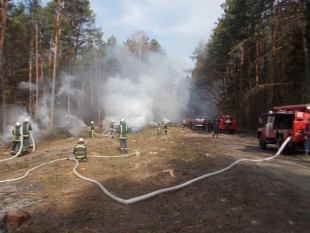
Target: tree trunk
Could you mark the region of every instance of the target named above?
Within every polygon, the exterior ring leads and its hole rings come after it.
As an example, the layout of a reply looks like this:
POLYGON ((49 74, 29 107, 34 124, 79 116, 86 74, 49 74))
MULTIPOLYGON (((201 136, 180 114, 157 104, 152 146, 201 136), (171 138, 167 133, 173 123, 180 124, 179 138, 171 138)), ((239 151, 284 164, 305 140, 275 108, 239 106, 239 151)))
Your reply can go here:
POLYGON ((70 115, 71 107, 70 90, 71 83, 70 79, 72 67, 71 68, 72 58, 72 40, 74 24, 74 19, 72 19, 71 24, 71 32, 69 44, 69 51, 68 66, 68 70, 67 72, 69 77, 68 84, 68 88, 67 105, 67 115, 70 115))
POLYGON ((55 91, 56 75, 57 57, 58 45, 59 41, 60 29, 59 21, 60 15, 60 8, 61 0, 57 0, 57 12, 55 26, 55 35, 54 54, 53 64, 52 83, 52 89, 51 100, 50 119, 50 130, 53 128, 54 124, 54 105, 55 91))
POLYGON ((3 49, 5 32, 6 24, 6 14, 8 6, 8 0, 0 0, 0 75, 2 96, 2 132, 4 132, 6 128, 7 123, 6 110, 6 78, 4 77, 3 70, 3 62, 2 64, 3 58, 3 49))
MULTIPOLYGON (((37 112, 38 108, 39 92, 39 62, 38 49, 39 51, 38 44, 38 9, 38 4, 37 0, 35 2, 35 39, 36 63, 36 92, 35 115, 35 119, 37 122, 37 112)), ((30 107, 31 109, 31 106, 30 107)))

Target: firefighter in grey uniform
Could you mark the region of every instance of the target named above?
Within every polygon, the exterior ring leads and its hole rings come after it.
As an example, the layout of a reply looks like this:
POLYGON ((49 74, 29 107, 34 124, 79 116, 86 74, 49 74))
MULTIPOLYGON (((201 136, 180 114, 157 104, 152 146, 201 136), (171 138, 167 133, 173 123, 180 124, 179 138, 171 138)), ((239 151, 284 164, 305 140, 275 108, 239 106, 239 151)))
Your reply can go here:
POLYGON ((126 124, 124 119, 121 119, 120 121, 120 125, 118 126, 117 131, 119 134, 118 136, 120 144, 120 152, 124 152, 127 153, 127 136, 128 128, 127 124, 126 124))
POLYGON ((13 137, 13 141, 10 154, 13 155, 15 155, 15 149, 17 145, 18 148, 18 152, 19 150, 21 145, 22 135, 22 128, 20 122, 16 122, 16 124, 14 128, 12 130, 13 137))
POLYGON ((109 126, 110 130, 111 137, 113 140, 114 137, 115 125, 113 120, 112 120, 109 126))
POLYGON ((91 121, 90 134, 89 135, 91 139, 94 139, 94 130, 95 128, 94 123, 95 122, 91 121))
POLYGON ((77 160, 85 160, 86 162, 87 158, 87 149, 85 144, 83 138, 80 138, 73 150, 73 154, 77 160))
POLYGON ((28 132, 32 130, 32 128, 31 124, 30 124, 28 119, 24 119, 26 120, 24 121, 22 126, 23 130, 23 144, 25 145, 26 149, 27 150, 28 150, 29 142, 30 133, 28 132))

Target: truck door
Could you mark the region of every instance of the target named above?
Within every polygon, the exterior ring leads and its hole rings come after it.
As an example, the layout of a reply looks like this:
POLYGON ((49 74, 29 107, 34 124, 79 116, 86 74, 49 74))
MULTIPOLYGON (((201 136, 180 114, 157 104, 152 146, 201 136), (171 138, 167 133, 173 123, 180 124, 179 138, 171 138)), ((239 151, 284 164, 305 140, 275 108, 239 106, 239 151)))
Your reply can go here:
POLYGON ((272 134, 274 134, 272 129, 273 129, 274 116, 268 116, 267 118, 267 122, 265 126, 265 133, 267 138, 274 137, 274 135, 272 134))

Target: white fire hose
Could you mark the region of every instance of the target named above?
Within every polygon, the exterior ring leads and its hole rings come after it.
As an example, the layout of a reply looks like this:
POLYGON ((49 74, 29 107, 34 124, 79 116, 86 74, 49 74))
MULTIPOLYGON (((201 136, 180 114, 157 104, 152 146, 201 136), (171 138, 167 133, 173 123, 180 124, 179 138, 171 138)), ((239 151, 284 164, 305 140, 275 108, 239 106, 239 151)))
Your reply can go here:
MULTIPOLYGON (((20 147, 17 153, 15 153, 17 154, 11 157, 6 159, 0 160, 0 162, 10 160, 15 158, 19 156, 20 154, 21 156, 21 153, 23 145, 24 140, 23 139, 23 134, 21 134, 21 140, 20 147)), ((33 149, 32 147, 32 152, 36 151, 35 150, 35 142, 31 132, 29 131, 30 136, 32 141, 33 149)))
MULTIPOLYGON (((113 200, 123 204, 131 204, 145 200, 151 198, 160 194, 166 193, 178 190, 183 188, 193 183, 206 178, 212 176, 216 175, 228 170, 234 166, 238 163, 244 161, 261 162, 270 160, 275 158, 280 155, 282 151, 291 139, 291 137, 288 137, 281 146, 275 155, 264 159, 259 159, 255 160, 251 159, 240 159, 223 169, 210 173, 204 175, 188 181, 182 184, 175 186, 158 190, 147 194, 126 200, 118 197, 109 192, 102 184, 97 181, 83 176, 76 171, 77 166, 78 168, 79 162, 75 158, 71 157, 70 160, 75 160, 76 164, 74 168, 73 167, 73 172, 80 178, 93 183, 97 184, 102 191, 113 200)), ((7 180, 1 180, 0 182, 8 182, 18 180, 26 177, 29 173, 31 171, 44 165, 52 163, 59 160, 67 160, 67 158, 63 158, 46 163, 40 165, 36 167, 31 169, 23 176, 19 178, 7 180)), ((128 156, 137 153, 133 150, 134 152, 127 155, 115 156, 95 156, 98 157, 119 157, 128 156)))

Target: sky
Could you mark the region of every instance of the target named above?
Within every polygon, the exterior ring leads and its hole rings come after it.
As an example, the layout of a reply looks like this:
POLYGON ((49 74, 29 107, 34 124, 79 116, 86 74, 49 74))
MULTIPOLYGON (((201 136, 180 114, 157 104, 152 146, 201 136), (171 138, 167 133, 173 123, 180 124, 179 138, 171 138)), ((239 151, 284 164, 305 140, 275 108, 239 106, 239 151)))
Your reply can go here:
MULTIPOLYGON (((144 31, 150 39, 156 39, 171 59, 177 59, 185 65, 184 69, 194 68, 194 63, 190 58, 201 38, 204 42, 208 42, 210 35, 215 27, 218 20, 224 12, 220 5, 226 0, 89 0, 91 8, 96 15, 96 26, 101 28, 104 34, 103 39, 105 41, 114 34, 119 44, 126 42, 136 31, 144 31)), ((42 5, 46 4, 49 0, 41 0, 42 5)), ((15 3, 20 0, 14 0, 15 3)))
POLYGON ((137 31, 144 31, 149 38, 157 40, 167 54, 172 59, 178 59, 184 62, 185 69, 194 68, 194 62, 190 59, 200 39, 203 39, 206 43, 209 39, 212 31, 216 26, 215 24, 223 13, 223 9, 219 6, 226 0, 103 0, 90 0, 91 9, 96 13, 96 26, 101 28, 104 35, 103 40, 105 41, 114 34, 119 44, 121 44, 137 31))
MULTIPOLYGON (((197 105, 200 112, 194 112, 187 106, 190 99, 190 94, 186 79, 186 72, 182 72, 194 67, 194 63, 190 58, 200 40, 208 41, 212 32, 223 12, 220 6, 226 0, 116 0, 90 0, 90 7, 96 15, 96 27, 100 27, 103 34, 103 40, 107 41, 112 35, 116 37, 118 44, 122 44, 136 32, 143 31, 151 39, 157 40, 168 56, 163 58, 153 54, 149 58, 152 65, 145 64, 145 70, 132 80, 128 77, 109 77, 101 93, 100 102, 110 115, 104 121, 125 118, 132 128, 138 129, 148 122, 156 122, 163 119, 173 122, 181 122, 182 118, 188 116, 192 118, 196 116, 213 117, 214 111, 203 103, 201 97, 197 95, 197 100, 191 101, 191 105, 197 105), (151 62, 160 60, 162 62, 151 62), (172 77, 172 73, 177 74, 172 77)), ((61 82, 61 88, 55 97, 60 99, 70 94, 72 98, 85 94, 89 97, 89 93, 77 93, 81 90, 73 90, 72 86, 68 87, 68 80, 76 77, 62 77, 57 81, 61 82), (62 89, 68 91, 71 93, 63 93, 62 89)), ((49 108, 43 98, 40 107, 39 118, 48 125, 49 119, 49 108)), ((27 116, 26 110, 12 109, 20 116, 27 116)), ((134 69, 132 73, 136 73, 138 64, 133 64, 125 69, 134 69)), ((60 109, 56 116, 64 117, 66 113, 60 109)), ((82 119, 81 113, 71 112, 82 119)), ((20 87, 24 89, 27 83, 21 83, 20 87)), ((46 4, 47 0, 42 0, 42 5, 46 4)), ((54 122, 64 121, 59 119, 54 122)), ((12 119, 13 123, 18 119, 12 119)), ((111 51, 112 56, 115 51, 111 51)))

